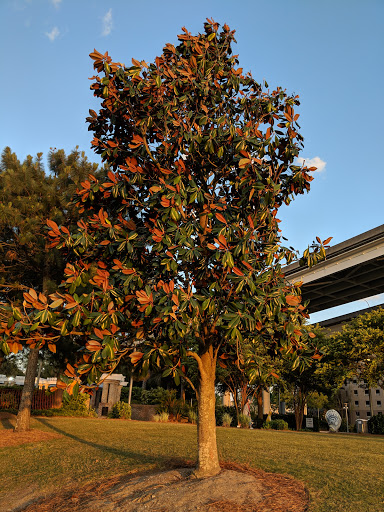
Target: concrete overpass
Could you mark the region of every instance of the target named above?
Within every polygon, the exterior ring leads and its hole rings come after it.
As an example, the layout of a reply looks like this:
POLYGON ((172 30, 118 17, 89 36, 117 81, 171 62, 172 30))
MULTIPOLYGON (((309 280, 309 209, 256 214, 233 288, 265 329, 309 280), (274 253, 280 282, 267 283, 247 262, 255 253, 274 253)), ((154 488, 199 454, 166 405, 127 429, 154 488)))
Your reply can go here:
POLYGON ((283 269, 288 280, 293 283, 303 281, 302 292, 303 300, 310 300, 308 311, 312 313, 378 294, 384 293, 384 224, 336 245, 326 250, 327 259, 311 268, 299 266, 298 262, 292 263, 283 269))

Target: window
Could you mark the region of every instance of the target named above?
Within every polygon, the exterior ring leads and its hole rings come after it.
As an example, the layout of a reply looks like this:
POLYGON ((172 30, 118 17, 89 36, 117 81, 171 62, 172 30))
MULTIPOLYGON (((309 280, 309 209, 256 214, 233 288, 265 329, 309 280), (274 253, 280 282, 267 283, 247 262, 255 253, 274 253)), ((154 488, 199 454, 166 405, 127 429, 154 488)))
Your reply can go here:
POLYGON ((359 401, 356 401, 354 402, 357 407, 359 405, 359 401))
POLYGON ((371 414, 370 412, 367 412, 367 416, 368 418, 372 415, 371 414))
POLYGON ((360 412, 358 411, 356 411, 355 415, 356 413, 356 417, 359 417, 360 416, 360 412))
POLYGON ((367 388, 365 391, 366 396, 367 395, 369 394, 369 390, 367 388))
POLYGON ((366 406, 370 406, 370 401, 366 401, 366 406))
POLYGON ((354 394, 357 395, 358 393, 358 391, 356 390, 354 390, 354 394))
POLYGON ((376 391, 376 394, 380 394, 380 389, 376 389, 375 393, 376 391))
POLYGON ((377 402, 377 406, 381 406, 381 401, 378 400, 377 402))

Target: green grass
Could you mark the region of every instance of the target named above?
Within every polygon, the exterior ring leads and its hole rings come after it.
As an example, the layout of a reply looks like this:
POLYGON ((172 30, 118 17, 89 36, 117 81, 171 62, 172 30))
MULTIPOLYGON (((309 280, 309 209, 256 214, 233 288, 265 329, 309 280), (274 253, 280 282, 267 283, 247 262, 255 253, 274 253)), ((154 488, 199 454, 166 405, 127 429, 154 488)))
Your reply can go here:
MULTIPOLYGON (((64 437, 43 442, 0 449, 0 497, 11 491, 15 495, 27 486, 45 493, 53 491, 54 487, 88 482, 126 473, 127 471, 156 468, 166 468, 170 458, 195 459, 196 451, 196 426, 181 424, 176 424, 54 417, 33 419, 33 427, 41 430, 57 432, 64 437)), ((246 463, 264 470, 289 474, 305 483, 310 492, 311 500, 310 512, 356 512, 382 512, 384 508, 384 438, 380 437, 286 432, 282 431, 244 430, 229 428, 219 428, 217 432, 220 456, 222 460, 246 463)))

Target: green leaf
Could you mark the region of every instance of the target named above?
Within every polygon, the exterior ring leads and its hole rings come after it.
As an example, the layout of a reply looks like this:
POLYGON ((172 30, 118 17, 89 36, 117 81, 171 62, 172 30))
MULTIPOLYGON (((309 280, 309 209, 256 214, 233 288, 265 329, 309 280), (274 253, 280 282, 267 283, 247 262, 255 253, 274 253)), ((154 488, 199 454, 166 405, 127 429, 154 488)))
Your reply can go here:
POLYGON ((202 309, 203 311, 206 310, 210 302, 210 299, 206 299, 203 303, 202 305, 202 309))
POLYGON ((61 335, 64 336, 68 334, 68 328, 67 330, 68 320, 65 320, 62 325, 60 332, 61 335))
POLYGON ((77 310, 71 322, 73 327, 77 327, 80 323, 81 318, 81 314, 80 310, 77 310))
POLYGON ((4 341, 3 341, 1 345, 1 348, 2 350, 5 355, 9 355, 10 353, 10 349, 8 344, 4 341))

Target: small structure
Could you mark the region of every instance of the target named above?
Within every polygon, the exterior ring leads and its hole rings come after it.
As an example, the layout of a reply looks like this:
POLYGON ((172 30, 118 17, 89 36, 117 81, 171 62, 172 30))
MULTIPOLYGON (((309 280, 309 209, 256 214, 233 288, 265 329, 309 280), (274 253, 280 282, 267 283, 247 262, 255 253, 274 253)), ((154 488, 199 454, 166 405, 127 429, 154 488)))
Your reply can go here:
MULTIPOLYGON (((271 408, 270 397, 270 392, 265 390, 262 391, 263 410, 263 414, 269 414, 271 408)), ((234 403, 235 404, 233 395, 230 391, 226 390, 222 396, 222 405, 225 406, 234 406, 234 403)), ((253 400, 255 399, 253 399, 250 401, 254 403, 257 401, 253 402, 253 400)))
POLYGON ((357 419, 356 422, 356 427, 357 433, 368 433, 368 420, 362 419, 357 419))
MULTIPOLYGON (((103 382, 91 398, 90 407, 94 408, 99 416, 107 416, 114 404, 120 401, 121 391, 122 387, 128 386, 123 374, 110 374, 103 382)), ((106 376, 103 374, 102 379, 106 376)))

